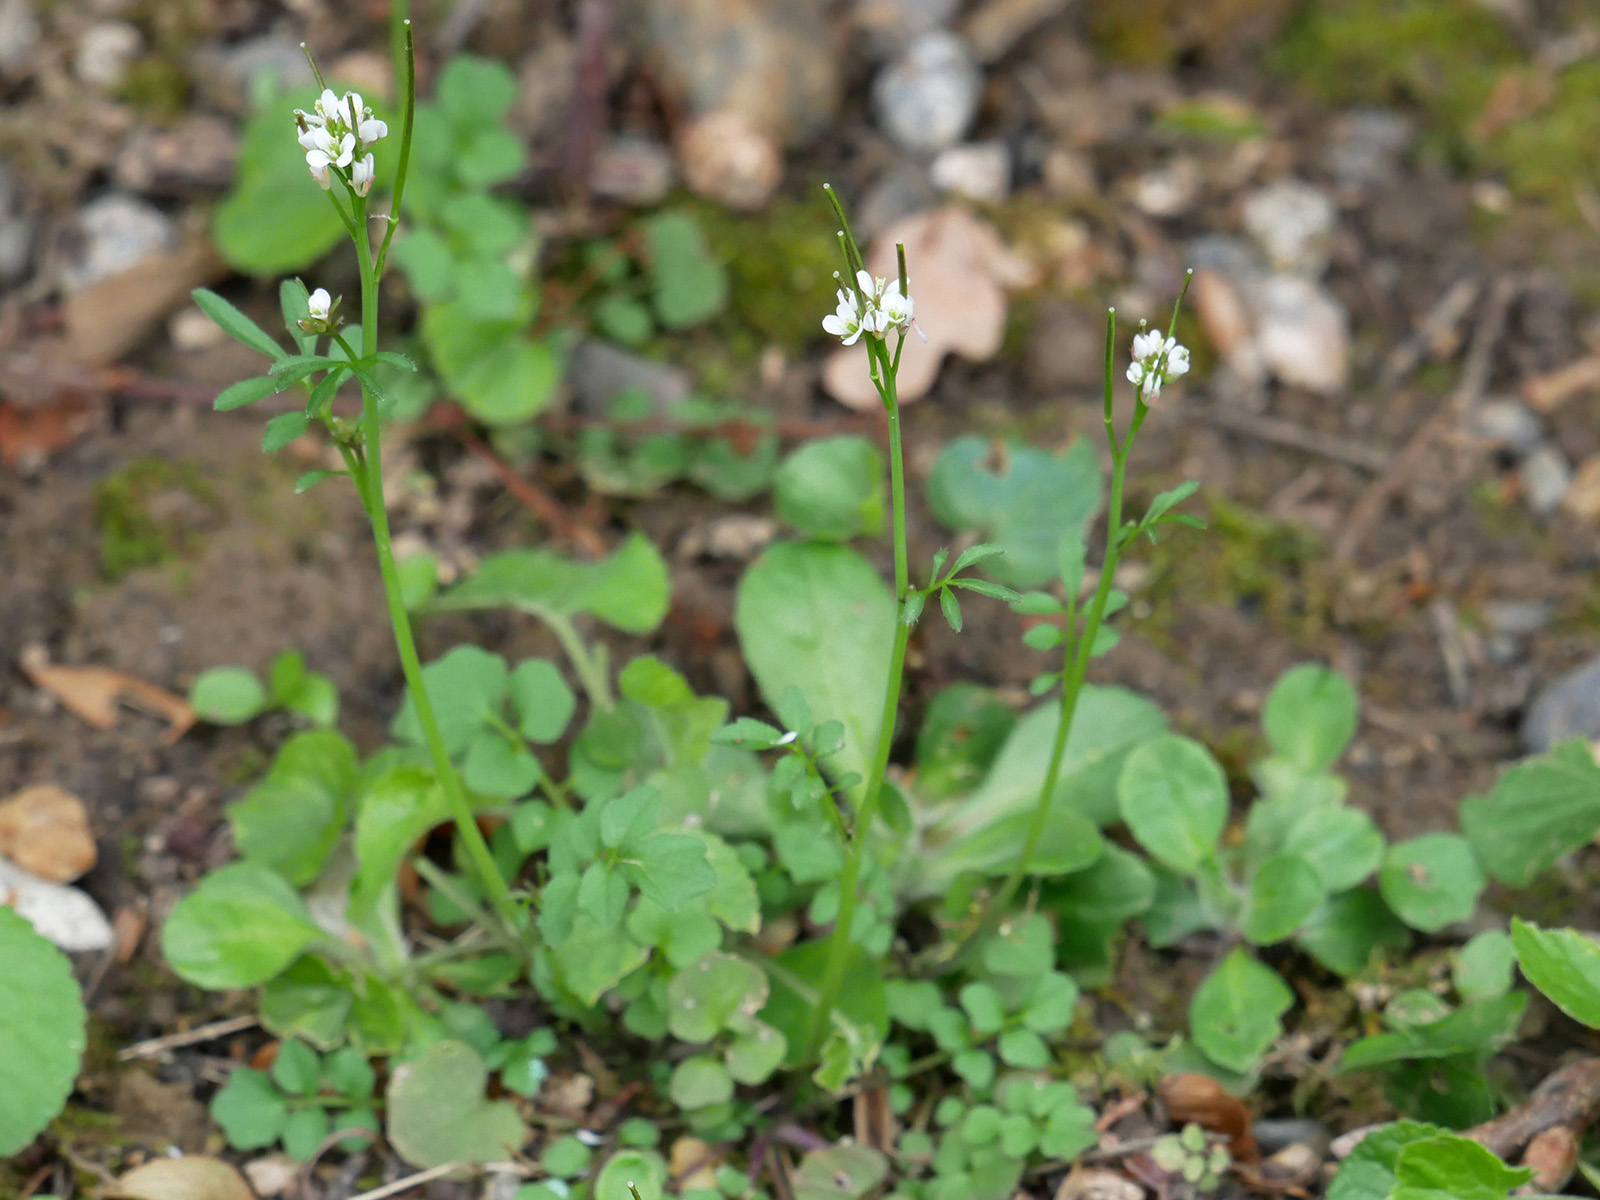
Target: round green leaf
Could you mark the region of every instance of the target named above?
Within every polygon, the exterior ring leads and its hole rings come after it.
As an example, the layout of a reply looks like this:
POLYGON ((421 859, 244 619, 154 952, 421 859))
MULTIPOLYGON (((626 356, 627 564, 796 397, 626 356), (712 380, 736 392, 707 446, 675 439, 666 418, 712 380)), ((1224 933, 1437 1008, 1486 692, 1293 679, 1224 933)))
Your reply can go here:
POLYGON ((1270 945, 1287 939, 1314 913, 1326 896, 1326 889, 1317 871, 1309 862, 1297 855, 1286 853, 1275 855, 1262 864, 1251 881, 1240 929, 1245 939, 1257 945, 1270 945))
POLYGON ((1453 923, 1469 919, 1475 911, 1477 900, 1485 885, 1485 877, 1466 839, 1458 835, 1441 833, 1419 836, 1391 847, 1379 875, 1379 886, 1385 900, 1408 925, 1425 932, 1436 932, 1453 923))
POLYGON ((783 1035, 763 1022, 756 1021, 729 1044, 725 1058, 730 1075, 739 1083, 755 1085, 765 1082, 781 1064, 787 1052, 787 1043, 783 1035))
POLYGON ((248 721, 264 710, 268 702, 266 689, 255 673, 245 668, 227 666, 208 669, 197 676, 190 690, 189 700, 198 718, 215 724, 236 725, 248 721))
POLYGON ((669 1095, 681 1109, 692 1110, 730 1101, 733 1095, 734 1083, 728 1071, 721 1062, 707 1055, 695 1055, 682 1061, 673 1071, 669 1085, 669 1095))
POLYGON ((522 662, 512 671, 509 682, 511 701, 519 720, 518 731, 529 741, 542 744, 555 741, 563 734, 575 711, 576 699, 559 668, 547 659, 531 658, 522 662))
POLYGON ((162 931, 162 950, 177 973, 190 983, 214 990, 255 986, 282 972, 312 941, 322 936, 301 898, 283 877, 263 866, 243 861, 224 867, 208 876, 174 908, 162 931))
POLYGON ((1199 1048, 1218 1065, 1237 1072, 1249 1072, 1282 1031, 1279 1017, 1293 1005, 1294 993, 1274 971, 1262 964, 1241 947, 1236 947, 1197 989, 1190 1005, 1191 1034, 1199 1048))
POLYGON ((596 1177, 594 1189, 595 1200, 633 1200, 633 1192, 629 1185, 637 1189, 640 1200, 661 1200, 667 1181, 667 1164, 659 1153, 648 1149, 621 1150, 609 1158, 596 1177))
POLYGON ((593 1152, 584 1142, 573 1135, 553 1139, 540 1153, 540 1164, 547 1173, 557 1178, 570 1179, 580 1176, 589 1166, 593 1152))
POLYGON ((35 931, 29 922, 4 905, 0 907, 0 1035, 0 1158, 12 1155, 27 1147, 63 1105, 71 1091, 86 1044, 86 1014, 68 958, 35 931))
POLYGON ((1374 950, 1384 947, 1399 948, 1409 944, 1410 932, 1371 886, 1358 888, 1333 896, 1295 933, 1296 941, 1327 968, 1343 976, 1355 975, 1366 967, 1374 950))
POLYGON ((1214 853, 1228 814, 1228 789, 1222 769, 1207 749, 1195 740, 1168 733, 1138 746, 1129 755, 1116 784, 1120 813, 1137 841, 1157 860, 1183 873, 1192 873, 1214 853))
POLYGON ((480 1163, 511 1159, 527 1140, 527 1130, 512 1104, 503 1101, 489 1102, 483 1097, 488 1071, 478 1053, 463 1042, 444 1040, 430 1045, 420 1057, 395 1069, 387 1090, 388 1139, 407 1161, 423 1168, 451 1163, 480 1163))
POLYGON ((1342 806, 1313 806, 1291 825, 1281 847, 1285 853, 1297 855, 1312 864, 1328 892, 1339 892, 1355 887, 1377 870, 1384 856, 1385 840, 1366 813, 1342 806))
POLYGON ((1302 664, 1288 670, 1274 686, 1263 709, 1263 727, 1274 753, 1311 772, 1324 770, 1336 761, 1356 730, 1357 700, 1354 689, 1342 675, 1317 664, 1302 664))
POLYGON ((1452 966, 1453 981, 1458 992, 1467 1000, 1490 999, 1505 995, 1512 986, 1516 955, 1510 935, 1502 929, 1483 930, 1467 942, 1458 952, 1452 966))
POLYGON ((703 956, 693 965, 675 975, 667 985, 667 1012, 669 1027, 674 1037, 686 1042, 708 1042, 727 1027, 736 1014, 757 1012, 766 1002, 768 991, 766 976, 758 967, 734 955, 715 951, 703 956))
POLYGON ((875 536, 882 531, 885 513, 884 461, 873 442, 857 434, 808 441, 785 460, 774 479, 774 502, 783 519, 807 535, 830 540, 846 541, 858 536, 875 536))
POLYGON ((312 1095, 319 1089, 321 1080, 321 1061, 316 1052, 307 1044, 298 1040, 291 1039, 281 1043, 271 1071, 274 1082, 285 1091, 297 1095, 312 1095))
POLYGON ((211 1100, 211 1114, 233 1147, 242 1150, 260 1149, 274 1144, 281 1137, 288 1114, 287 1100, 266 1073, 246 1067, 237 1067, 231 1072, 225 1085, 211 1100))

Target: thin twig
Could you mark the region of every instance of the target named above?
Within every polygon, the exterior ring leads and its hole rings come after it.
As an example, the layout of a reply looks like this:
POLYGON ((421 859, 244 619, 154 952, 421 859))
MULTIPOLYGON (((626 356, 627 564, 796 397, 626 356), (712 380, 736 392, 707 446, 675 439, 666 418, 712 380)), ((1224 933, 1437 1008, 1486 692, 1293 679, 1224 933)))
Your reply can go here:
POLYGON ((1175 411, 1234 432, 1254 437, 1264 441, 1314 454, 1373 472, 1381 472, 1390 464, 1391 456, 1387 451, 1356 440, 1321 432, 1288 420, 1209 405, 1176 405, 1175 411))
POLYGON ((189 1030, 139 1042, 120 1051, 117 1056, 119 1061, 123 1061, 156 1056, 176 1048, 209 1041, 255 1027, 259 1019, 251 1014, 217 1021, 189 1030))
POLYGON ((1505 275, 1494 282, 1475 327, 1470 347, 1456 389, 1444 400, 1358 500, 1333 550, 1336 560, 1351 561, 1373 525, 1405 481, 1414 477, 1423 454, 1449 429, 1458 424, 1469 409, 1479 400, 1488 385, 1495 351, 1505 331, 1509 310, 1519 290, 1518 281, 1505 275))
POLYGON ((561 504, 531 481, 520 475, 491 448, 463 424, 455 430, 454 436, 466 450, 488 466, 506 488, 545 524, 556 537, 573 542, 588 555, 597 558, 606 554, 605 544, 596 530, 573 519, 561 504))
POLYGON ((452 1172, 467 1169, 467 1164, 449 1163, 422 1171, 352 1197, 349 1200, 382 1200, 444 1176, 452 1172))

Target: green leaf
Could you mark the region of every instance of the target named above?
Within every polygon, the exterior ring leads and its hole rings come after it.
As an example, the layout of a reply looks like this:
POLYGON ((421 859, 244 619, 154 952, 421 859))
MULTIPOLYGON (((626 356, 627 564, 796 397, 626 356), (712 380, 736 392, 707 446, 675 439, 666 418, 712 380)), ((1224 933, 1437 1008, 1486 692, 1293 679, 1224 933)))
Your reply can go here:
MULTIPOLYGON (((758 1016, 784 1036, 787 1043, 786 1066, 797 1067, 806 1049, 817 995, 829 955, 829 944, 825 939, 799 943, 766 963, 771 989, 769 1000, 758 1016)), ((853 944, 833 1020, 835 1031, 845 1031, 855 1046, 864 1053, 881 1044, 888 1032, 889 1022, 885 985, 879 964, 853 944)))
POLYGON ((196 288, 191 294, 196 304, 229 336, 275 361, 284 357, 282 347, 256 323, 223 297, 208 288, 196 288))
POLYGON ((1191 739, 1169 733, 1146 742, 1131 752, 1116 783, 1120 811, 1135 839, 1156 859, 1182 873, 1192 873, 1213 856, 1228 815, 1228 787, 1221 767, 1205 747, 1191 739))
POLYGON ((953 631, 959 633, 962 628, 962 616, 958 601, 949 588, 941 588, 938 593, 938 597, 941 611, 947 623, 953 631))
POLYGON ((285 1121, 281 1138, 286 1155, 296 1161, 307 1162, 313 1157, 327 1136, 329 1129, 328 1113, 320 1108, 299 1108, 290 1111, 285 1121))
MULTIPOLYGON (((939 880, 965 873, 1003 874, 1016 860, 1026 842, 1033 817, 1026 813, 1016 813, 977 829, 943 851, 936 861, 925 865, 925 872, 937 871, 939 880)), ((1029 863, 1029 875, 1051 877, 1067 875, 1090 867, 1104 851, 1105 841, 1096 826, 1080 813, 1065 808, 1051 814, 1029 863)))
POLYGON ((1051 971, 1038 977, 1037 983, 1029 994, 1022 1015, 1023 1025, 1028 1029, 1041 1034, 1060 1032, 1071 1025, 1079 995, 1079 987, 1070 975, 1051 971))
POLYGON ((1561 857, 1593 841, 1600 828, 1600 770, 1588 745, 1580 739, 1558 745, 1546 754, 1519 763, 1503 774, 1488 797, 1468 797, 1461 805, 1462 828, 1478 858, 1491 876, 1514 887, 1527 887, 1561 857))
POLYGON ((309 292, 300 278, 287 278, 281 281, 279 289, 280 307, 286 329, 300 354, 314 354, 318 338, 317 334, 303 332, 299 327, 298 321, 309 319, 309 292))
POLYGON ((583 565, 546 551, 510 551, 487 557, 472 576, 422 607, 430 612, 510 607, 536 616, 590 614, 626 633, 647 633, 655 629, 666 615, 671 585, 666 564, 648 538, 634 532, 606 559, 583 565))
POLYGON ((502 128, 487 126, 478 128, 461 144, 454 161, 456 177, 467 186, 485 187, 511 179, 521 171, 528 159, 524 142, 510 131, 502 128))
POLYGON ((228 411, 247 406, 281 390, 277 380, 269 376, 244 379, 227 387, 215 398, 213 406, 216 411, 228 411))
POLYGON ((633 1189, 637 1188, 639 1200, 663 1200, 668 1176, 667 1164, 659 1153, 646 1149, 620 1150, 609 1158, 596 1177, 594 1187, 594 1200, 634 1200, 633 1189))
POLYGON ((925 711, 916 742, 917 795, 934 800, 970 791, 989 767, 1017 721, 1009 707, 999 701, 990 689, 960 682, 945 688, 935 695, 925 711))
POLYGON ((779 543, 768 548, 740 580, 734 623, 746 661, 768 702, 772 704, 791 686, 803 694, 812 712, 844 723, 845 747, 827 763, 835 778, 847 773, 867 774, 882 718, 882 700, 896 615, 892 594, 868 561, 840 545, 779 543))
POLYGON ((365 783, 357 800, 354 843, 358 869, 351 886, 351 909, 353 916, 373 912, 385 890, 391 886, 400 863, 411 846, 434 826, 450 820, 449 806, 431 771, 415 767, 397 767, 383 772, 365 783))
POLYGON ((1327 1200, 1390 1200, 1397 1182, 1396 1171, 1401 1150, 1408 1144, 1444 1133, 1438 1126, 1412 1121, 1400 1121, 1373 1130, 1362 1139, 1341 1165, 1327 1192, 1327 1200))
POLYGON ((500 799, 512 799, 524 796, 531 791, 541 775, 541 769, 537 759, 519 739, 507 735, 499 729, 488 728, 479 732, 469 745, 462 763, 462 778, 468 788, 483 795, 500 799))
POLYGON ((1028 1029, 1011 1029, 1002 1034, 998 1041, 998 1049, 1001 1060, 1010 1066, 1021 1069, 1040 1070, 1050 1066, 1050 1052, 1038 1034, 1028 1029))
MULTIPOLYGON (((1467 1000, 1493 999, 1507 994, 1512 986, 1516 957, 1516 951, 1511 936, 1503 930, 1491 929, 1478 933, 1458 951, 1452 965, 1452 977, 1457 991, 1467 1000)), ((1597 965, 1600 965, 1600 948, 1597 948, 1597 965)), ((1600 989, 1595 996, 1600 1001, 1600 989)))
POLYGON ((668 330, 683 330, 706 321, 721 311, 727 303, 729 285, 726 271, 712 255, 697 222, 688 214, 668 212, 652 217, 643 224, 644 243, 650 266, 653 304, 658 321, 668 330))
POLYGON ((707 1055, 695 1055, 681 1061, 672 1073, 668 1090, 673 1102, 683 1109, 691 1110, 728 1102, 733 1097, 734 1083, 726 1068, 720 1061, 707 1055))
POLYGON ((642 894, 669 911, 675 911, 688 902, 711 891, 717 884, 716 873, 707 859, 705 844, 692 834, 658 832, 629 847, 632 858, 624 861, 642 894))
POLYGON ((1393 1194, 1394 1200, 1506 1200, 1512 1190, 1529 1181, 1534 1174, 1531 1168, 1510 1168, 1485 1147, 1468 1138, 1449 1134, 1440 1135, 1411 1142, 1400 1149, 1396 1169, 1397 1187, 1393 1194))
MULTIPOLYGON (((475 645, 461 644, 422 668, 425 691, 437 718, 439 731, 447 751, 453 755, 462 753, 491 720, 498 719, 509 688, 509 670, 504 658, 475 645)), ((424 743, 424 737, 413 699, 408 693, 391 726, 391 732, 396 738, 418 744, 424 743)))
POLYGON ((268 421, 262 438, 262 450, 266 453, 275 453, 308 432, 310 423, 308 417, 303 412, 290 412, 276 415, 268 421))
POLYGON ((570 935, 552 955, 562 981, 583 1004, 593 1006, 600 996, 645 962, 649 956, 649 948, 640 944, 622 928, 607 929, 601 926, 586 913, 579 913, 573 921, 570 935))
POLYGON ((514 1107, 506 1101, 489 1102, 483 1097, 489 1071, 476 1051, 460 1041, 444 1040, 430 1044, 421 1056, 393 1070, 386 1094, 389 1141, 408 1162, 423 1168, 450 1163, 477 1163, 504 1161, 514 1157, 527 1140, 527 1130, 514 1107))
POLYGON ((990 560, 986 572, 1002 584, 1021 589, 1040 586, 1059 574, 1063 537, 1075 533, 1081 538, 1100 504, 1101 478, 1097 456, 1088 439, 1078 438, 1065 452, 1053 454, 1013 441, 998 445, 989 439, 973 435, 957 439, 942 452, 929 475, 927 486, 928 503, 939 523, 956 532, 977 531, 984 541, 1004 547, 1004 556, 990 560))
POLYGON ((711 740, 715 745, 743 747, 753 750, 769 750, 793 740, 792 736, 764 722, 751 718, 739 718, 713 733, 711 740))
POLYGON ((1195 1042, 1210 1059, 1230 1070, 1248 1072, 1282 1032, 1280 1017, 1295 1003, 1292 991, 1274 971, 1257 961, 1247 950, 1237 946, 1196 990, 1190 1005, 1190 1026, 1195 1042))
POLYGON ((1347 977, 1357 974, 1366 967, 1374 951, 1383 948, 1403 948, 1409 944, 1410 932, 1383 901, 1374 887, 1362 887, 1334 896, 1304 923, 1295 936, 1297 943, 1330 970, 1347 977))
POLYGON ((564 733, 576 709, 576 698, 557 666, 547 659, 529 658, 518 664, 509 677, 509 688, 512 705, 519 718, 518 731, 529 741, 542 744, 555 741, 564 733))
POLYGON ((888 1163, 880 1152, 869 1147, 851 1143, 845 1143, 806 1153, 794 1178, 794 1200, 860 1200, 883 1182, 888 1173, 888 1163))
POLYGON ((758 967, 734 955, 716 951, 704 955, 692 966, 676 974, 667 985, 667 1009, 668 1027, 673 1036, 684 1042, 697 1043, 709 1042, 730 1025, 736 1014, 760 1011, 768 995, 767 979, 758 967))
POLYGON ((215 990, 248 987, 265 981, 282 971, 314 940, 322 936, 301 898, 281 876, 259 863, 240 862, 211 873, 173 909, 162 931, 162 950, 176 972, 191 984, 215 990))
POLYGON ((342 1042, 353 999, 348 982, 337 974, 320 958, 314 955, 304 955, 264 986, 260 998, 261 1025, 280 1038, 302 1037, 321 1050, 331 1050, 342 1042))
POLYGON ((1458 835, 1440 833, 1420 836, 1390 847, 1379 875, 1379 886, 1384 899, 1408 925, 1425 932, 1436 932, 1453 923, 1471 918, 1486 881, 1466 839, 1458 835))
POLYGON ((787 1052, 787 1045, 783 1035, 763 1022, 753 1021, 750 1028, 742 1032, 728 1044, 725 1059, 728 1071, 736 1082, 752 1086, 765 1082, 780 1067, 787 1052))
POLYGON ((200 719, 216 724, 233 725, 241 724, 260 714, 269 705, 266 690, 253 671, 240 667, 215 667, 202 672, 190 687, 189 702, 200 719))
POLYGON ((1288 670, 1275 684, 1263 709, 1263 726, 1274 753, 1309 772, 1325 770, 1337 760, 1356 730, 1357 702, 1355 691, 1343 676, 1317 664, 1302 664, 1288 670))
POLYGON ((1300 856, 1314 866, 1328 892, 1346 891, 1365 881, 1381 864, 1386 848, 1383 836, 1364 812, 1346 807, 1306 807, 1302 806, 1301 815, 1293 821, 1282 843, 1282 852, 1300 856))
POLYGON ((1439 1020, 1409 1025, 1360 1039, 1347 1048, 1343 1056, 1342 1067, 1346 1071, 1417 1060, 1439 1060, 1464 1055, 1484 1056, 1514 1038, 1528 999, 1526 993, 1518 992, 1490 1000, 1470 1002, 1439 1020))
POLYGON ((358 773, 354 748, 340 735, 329 730, 297 734, 285 744, 272 768, 256 787, 227 809, 236 847, 246 859, 271 868, 296 885, 307 885, 317 876, 344 830, 348 806, 347 798, 358 773))
POLYGON ((563 1179, 572 1179, 580 1176, 587 1170, 592 1158, 592 1150, 576 1137, 571 1135, 553 1139, 540 1153, 539 1164, 549 1175, 563 1179))
POLYGON ((1315 867, 1297 854, 1283 853, 1267 859, 1259 868, 1250 883, 1240 930, 1245 939, 1257 945, 1270 945, 1286 940, 1316 911, 1326 898, 1327 890, 1315 867))
POLYGON ((1573 1019, 1592 1028, 1600 1028, 1600 946, 1591 938, 1573 929, 1547 930, 1513 917, 1511 937, 1522 972, 1533 985, 1573 1019))
POLYGON ((1199 487, 1198 481, 1189 480, 1172 489, 1157 494, 1152 500, 1146 513, 1140 522, 1140 528, 1147 529, 1161 522, 1170 510, 1196 492, 1199 487))
POLYGON ((607 338, 627 346, 643 346, 655 332, 655 322, 647 305, 625 294, 611 294, 602 298, 594 309, 595 322, 607 338))
POLYGON ((288 1115, 287 1101, 266 1073, 247 1067, 237 1067, 230 1073, 226 1084, 211 1100, 211 1114, 226 1136, 230 1145, 239 1150, 261 1149, 276 1143, 282 1134, 288 1115))
POLYGON ((0 1012, 5 1016, 0 1021, 0 1157, 9 1157, 25 1149, 60 1110, 72 1090, 86 1044, 86 1014, 69 959, 12 909, 0 904, 0 1012))
POLYGON ((455 271, 455 258, 445 240, 430 229, 416 229, 394 242, 392 249, 393 259, 404 273, 414 296, 425 304, 437 304, 450 300, 457 292, 457 279, 455 271))
POLYGON ((844 542, 859 536, 877 536, 883 530, 886 508, 883 456, 870 440, 856 434, 807 441, 784 461, 774 478, 774 502, 781 518, 808 536, 844 542))
POLYGON ((1005 1023, 1005 1005, 1000 993, 993 985, 980 981, 973 981, 962 987, 959 996, 961 1006, 966 1012, 977 1037, 984 1038, 998 1033, 1005 1023))
POLYGON ((303 656, 297 651, 285 651, 274 659, 269 672, 272 697, 275 703, 301 714, 319 726, 330 727, 337 721, 339 701, 337 689, 327 675, 306 670, 303 656))
POLYGON ((272 1066, 271 1073, 274 1082, 286 1092, 302 1096, 314 1094, 320 1088, 321 1076, 321 1060, 316 1051, 302 1041, 291 1039, 282 1042, 272 1066))
POLYGON ((438 78, 435 90, 435 101, 441 113, 458 128, 472 128, 481 124, 498 122, 510 108, 516 93, 515 76, 501 61, 472 54, 456 54, 451 56, 438 78))

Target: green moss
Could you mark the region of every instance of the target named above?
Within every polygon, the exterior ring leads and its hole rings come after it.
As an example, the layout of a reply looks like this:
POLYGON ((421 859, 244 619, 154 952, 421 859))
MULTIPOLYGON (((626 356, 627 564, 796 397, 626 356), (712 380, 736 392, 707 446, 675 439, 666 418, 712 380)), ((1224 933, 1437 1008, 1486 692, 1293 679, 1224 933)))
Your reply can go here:
POLYGON ((163 56, 147 55, 131 63, 117 96, 145 118, 164 124, 172 123, 182 117, 188 106, 190 93, 189 80, 180 67, 163 56))
POLYGON ((139 458, 102 480, 95 490, 95 522, 99 535, 102 570, 109 579, 116 579, 135 569, 168 563, 193 550, 201 532, 181 516, 163 514, 162 498, 181 492, 192 498, 210 516, 219 507, 215 492, 192 463, 152 457, 139 458))
POLYGON ((1278 70, 1319 99, 1335 103, 1416 104, 1427 114, 1432 148, 1464 166, 1500 170, 1513 193, 1570 210, 1574 184, 1600 181, 1600 163, 1593 150, 1600 141, 1600 64, 1586 60, 1548 78, 1547 73, 1528 58, 1486 7, 1456 0, 1316 0, 1303 6, 1270 60, 1278 70), (1491 130, 1477 123, 1496 86, 1518 74, 1531 97, 1548 82, 1550 96, 1533 101, 1491 130))

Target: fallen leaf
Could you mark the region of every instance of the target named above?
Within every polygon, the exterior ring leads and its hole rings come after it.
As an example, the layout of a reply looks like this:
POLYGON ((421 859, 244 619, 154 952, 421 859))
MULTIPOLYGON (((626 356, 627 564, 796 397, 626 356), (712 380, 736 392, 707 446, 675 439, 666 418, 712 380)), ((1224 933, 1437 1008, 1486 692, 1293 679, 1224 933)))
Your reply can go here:
POLYGON ((286 1194, 300 1175, 300 1166, 284 1154, 276 1153, 247 1162, 243 1168, 245 1174, 258 1196, 266 1200, 286 1194))
POLYGON ((117 1181, 111 1194, 121 1200, 256 1200, 249 1186, 234 1167, 218 1159, 192 1154, 181 1158, 156 1158, 125 1174, 117 1181))
POLYGON ((0 853, 21 867, 55 883, 67 883, 77 878, 94 866, 97 855, 85 808, 81 800, 55 785, 45 784, 22 789, 0 804, 0 853))
POLYGON ((62 949, 71 952, 95 951, 109 948, 113 940, 111 925, 94 901, 78 889, 44 880, 0 857, 0 904, 7 904, 32 924, 36 932, 62 949))
POLYGON ((864 1088, 855 1098, 853 1115, 857 1142, 884 1153, 891 1152, 898 1138, 898 1125, 890 1103, 887 1086, 881 1083, 864 1088))
POLYGON ((722 1160, 720 1155, 706 1142, 691 1136, 682 1136, 673 1141, 669 1154, 669 1174, 681 1192, 693 1189, 717 1189, 715 1170, 722 1160))
POLYGON ((51 454, 68 446, 100 423, 104 411, 78 396, 68 396, 53 402, 21 406, 8 401, 0 401, 0 463, 15 469, 27 469, 38 466, 51 454))
POLYGON ((1123 1175, 1103 1169, 1075 1169, 1062 1181, 1055 1194, 1054 1200, 1143 1200, 1145 1189, 1123 1175))
POLYGON ((131 961, 148 927, 148 915, 142 908, 124 906, 117 909, 112 918, 114 959, 119 963, 125 964, 131 961))
MULTIPOLYGON (((1034 268, 1009 250, 995 226, 958 206, 949 206, 907 217, 884 231, 866 256, 869 272, 886 279, 898 276, 896 242, 904 243, 908 268, 909 291, 914 300, 917 324, 928 337, 926 345, 914 333, 908 334, 897 380, 898 399, 903 403, 919 399, 931 389, 945 355, 955 353, 970 361, 985 361, 999 352, 1004 336, 1007 288, 1027 286, 1034 280, 1034 268)), ((881 403, 869 376, 867 350, 861 343, 832 354, 823 369, 824 388, 844 405, 862 411, 874 410, 881 403)))
POLYGON ((145 1070, 133 1069, 119 1073, 113 1098, 112 1110, 118 1121, 118 1133, 131 1141, 159 1149, 174 1145, 187 1153, 198 1153, 204 1147, 211 1124, 206 1106, 195 1098, 191 1083, 162 1083, 145 1070))
POLYGON ((1259 1158, 1259 1150, 1251 1132, 1251 1116, 1246 1105, 1214 1079, 1197 1073, 1179 1073, 1164 1078, 1158 1088, 1158 1095, 1165 1105, 1173 1123, 1179 1125, 1194 1123, 1210 1132, 1230 1137, 1230 1152, 1237 1161, 1254 1162, 1259 1158))
POLYGON ((185 700, 157 686, 109 668, 99 667, 70 667, 51 664, 43 647, 30 646, 18 657, 23 670, 36 685, 51 693, 65 707, 95 728, 110 729, 116 726, 121 702, 166 720, 170 726, 162 744, 174 745, 196 721, 195 712, 185 700))

